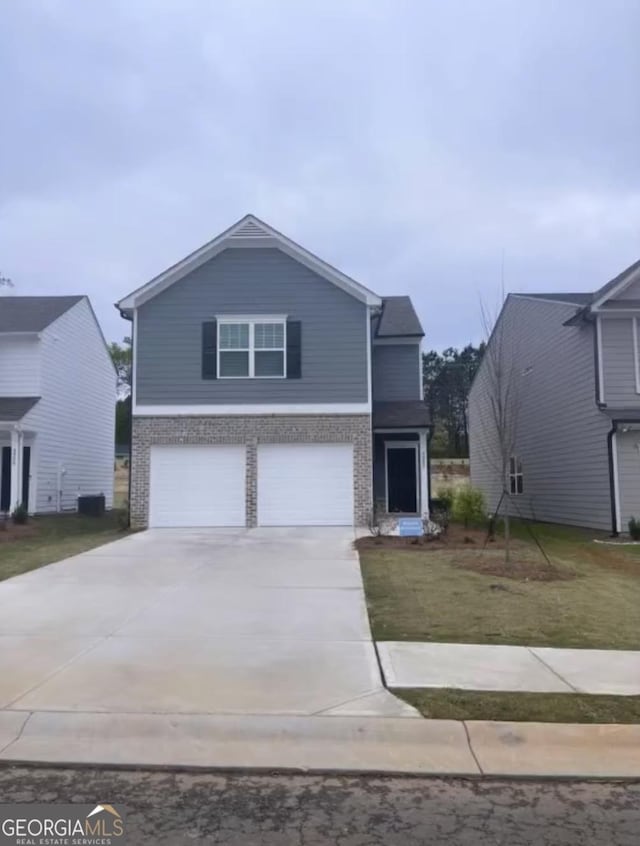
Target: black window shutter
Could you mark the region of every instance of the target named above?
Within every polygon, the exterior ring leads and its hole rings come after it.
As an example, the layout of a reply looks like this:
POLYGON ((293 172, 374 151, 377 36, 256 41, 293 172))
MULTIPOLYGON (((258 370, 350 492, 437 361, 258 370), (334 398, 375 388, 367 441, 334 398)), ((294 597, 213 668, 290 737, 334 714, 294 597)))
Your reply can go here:
POLYGON ((301 378, 301 321, 287 321, 287 379, 301 378))
POLYGON ((202 323, 202 379, 217 379, 217 326, 216 321, 210 321, 202 323))

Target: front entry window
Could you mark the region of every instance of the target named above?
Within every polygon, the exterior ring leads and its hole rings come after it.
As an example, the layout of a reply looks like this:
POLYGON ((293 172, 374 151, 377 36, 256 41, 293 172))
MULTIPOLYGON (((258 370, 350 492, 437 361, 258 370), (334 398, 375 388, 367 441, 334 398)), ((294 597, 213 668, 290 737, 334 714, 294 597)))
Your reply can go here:
POLYGON ((414 514, 418 512, 418 451, 415 445, 406 446, 388 445, 386 447, 387 491, 387 511, 391 513, 401 513, 414 514))

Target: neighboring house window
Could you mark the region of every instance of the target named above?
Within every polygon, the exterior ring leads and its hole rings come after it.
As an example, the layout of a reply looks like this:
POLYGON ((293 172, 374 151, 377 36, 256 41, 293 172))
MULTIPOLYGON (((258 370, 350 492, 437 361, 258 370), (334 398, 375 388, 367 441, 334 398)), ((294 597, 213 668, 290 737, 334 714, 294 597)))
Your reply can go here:
POLYGON ((515 456, 510 457, 509 475, 510 493, 515 495, 523 493, 523 475, 522 462, 515 456))
POLYGON ((220 378, 285 378, 286 320, 271 321, 253 320, 230 320, 220 319, 218 323, 218 372, 220 378))

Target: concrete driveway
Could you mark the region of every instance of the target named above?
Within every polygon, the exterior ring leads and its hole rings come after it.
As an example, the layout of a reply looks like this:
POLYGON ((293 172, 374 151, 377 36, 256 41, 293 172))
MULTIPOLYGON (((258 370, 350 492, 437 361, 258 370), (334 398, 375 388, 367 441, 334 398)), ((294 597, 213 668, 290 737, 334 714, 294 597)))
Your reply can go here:
POLYGON ((352 547, 353 531, 344 529, 148 530, 0 584, 0 708, 7 711, 147 714, 416 716, 413 710, 384 690, 370 634, 358 562, 352 547))

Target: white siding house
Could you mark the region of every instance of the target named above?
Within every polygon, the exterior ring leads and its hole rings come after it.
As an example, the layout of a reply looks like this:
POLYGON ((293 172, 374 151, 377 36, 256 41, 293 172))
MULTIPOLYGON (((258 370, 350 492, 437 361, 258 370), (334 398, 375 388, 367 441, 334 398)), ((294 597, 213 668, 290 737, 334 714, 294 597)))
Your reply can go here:
POLYGON ((12 510, 23 501, 31 514, 76 509, 79 494, 104 494, 108 509, 113 505, 113 479, 116 376, 106 344, 88 299, 84 297, 0 297, 0 486, 2 510, 12 510))

